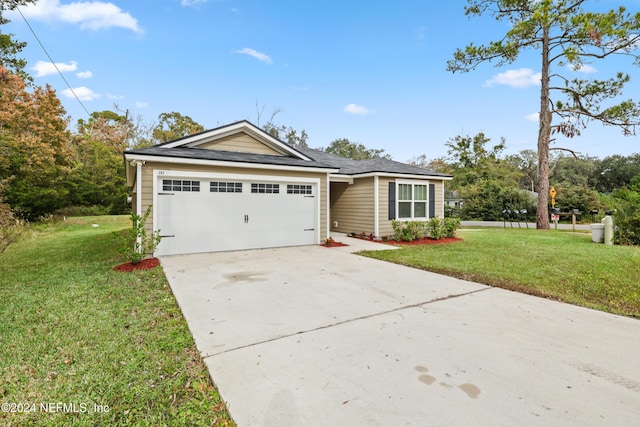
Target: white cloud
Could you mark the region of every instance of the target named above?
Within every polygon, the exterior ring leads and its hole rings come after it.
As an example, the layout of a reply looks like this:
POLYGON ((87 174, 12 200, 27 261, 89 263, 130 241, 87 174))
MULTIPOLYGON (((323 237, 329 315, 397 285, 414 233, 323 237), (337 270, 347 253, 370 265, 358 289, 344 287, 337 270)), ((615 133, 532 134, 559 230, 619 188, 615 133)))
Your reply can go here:
POLYGON ((528 68, 523 68, 516 70, 507 70, 506 72, 495 75, 489 80, 485 82, 484 86, 489 87, 496 85, 504 85, 517 88, 522 88, 531 86, 540 85, 541 73, 534 73, 534 71, 528 68))
POLYGON ((237 53, 247 55, 259 60, 268 64, 272 64, 272 60, 269 56, 265 54, 249 48, 244 48, 240 50, 236 50, 235 53, 237 53))
POLYGON ((61 22, 79 25, 80 29, 98 30, 107 28, 116 27, 128 29, 138 33, 143 32, 137 20, 128 13, 124 11, 114 4, 109 2, 97 1, 79 1, 66 4, 60 4, 60 0, 41 0, 34 4, 22 7, 22 11, 25 17, 34 20, 49 22, 61 22))
POLYGON ((374 110, 370 110, 363 106, 351 103, 353 104, 351 104, 346 105, 343 109, 343 111, 351 114, 360 115, 366 115, 374 112, 374 110))
POLYGON ((91 78, 93 75, 91 71, 87 70, 88 71, 84 71, 76 73, 76 75, 77 77, 82 79, 91 78))
POLYGON ((195 6, 195 5, 207 3, 208 0, 181 0, 181 5, 184 6, 195 6))
POLYGON ((532 113, 525 116, 526 120, 534 122, 538 122, 539 120, 539 113, 532 113))
POLYGON ((584 73, 588 74, 597 72, 596 68, 590 65, 586 64, 582 64, 581 66, 577 67, 573 65, 568 66, 572 71, 584 73))
POLYGON ((71 89, 66 89, 60 92, 64 95, 69 98, 74 98, 74 94, 82 101, 91 101, 100 97, 100 95, 96 93, 87 87, 81 86, 82 87, 73 88, 73 92, 71 89))
POLYGON ((150 103, 144 102, 139 101, 135 103, 135 106, 140 109, 146 108, 150 105, 148 104, 150 103))
POLYGON ((44 61, 39 60, 31 69, 35 71, 35 77, 41 77, 54 74, 57 74, 58 70, 61 72, 66 72, 75 71, 77 68, 77 64, 74 60, 67 64, 63 63, 55 63, 44 61))
POLYGON ((107 94, 106 97, 111 100, 120 100, 124 99, 124 97, 123 95, 119 95, 107 94))

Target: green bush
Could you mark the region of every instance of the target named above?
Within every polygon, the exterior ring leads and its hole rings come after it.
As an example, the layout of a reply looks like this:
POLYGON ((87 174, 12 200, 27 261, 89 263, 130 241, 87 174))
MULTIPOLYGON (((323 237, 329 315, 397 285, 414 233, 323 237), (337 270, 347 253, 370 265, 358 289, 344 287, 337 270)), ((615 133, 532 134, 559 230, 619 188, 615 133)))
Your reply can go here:
POLYGON ((394 232, 394 239, 400 241, 412 241, 421 238, 425 236, 427 232, 427 223, 423 221, 403 221, 393 220, 392 225, 394 232))
POLYGON ((616 228, 614 235, 614 239, 615 243, 625 245, 640 245, 640 174, 631 182, 629 186, 614 191, 609 198, 607 205, 614 213, 614 224, 616 228))
POLYGON ((460 222, 459 218, 432 218, 428 221, 403 221, 393 220, 392 225, 394 232, 394 239, 398 241, 411 241, 425 237, 427 235, 436 240, 449 237, 455 237, 456 231, 460 226, 460 222))
POLYGON ((429 236, 435 240, 439 240, 443 238, 448 238, 455 237, 456 232, 460 225, 460 220, 457 218, 433 218, 429 220, 427 227, 429 236))

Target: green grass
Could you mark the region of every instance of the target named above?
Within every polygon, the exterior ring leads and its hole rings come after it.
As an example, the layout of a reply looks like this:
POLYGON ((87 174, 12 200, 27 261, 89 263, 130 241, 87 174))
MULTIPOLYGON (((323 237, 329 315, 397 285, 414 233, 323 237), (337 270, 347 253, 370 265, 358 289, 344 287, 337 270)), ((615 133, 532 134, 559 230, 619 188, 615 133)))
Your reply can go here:
POLYGON ((367 256, 469 280, 609 312, 640 318, 640 247, 610 246, 591 243, 590 234, 519 229, 501 229, 463 230, 459 234, 465 241, 451 244, 408 247, 393 251, 363 252, 367 256))
POLYGON ((128 217, 99 217, 72 218, 64 222, 37 226, 0 256, 0 403, 35 404, 35 412, 10 413, 0 411, 0 425, 40 425, 44 426, 91 425, 207 426, 233 424, 199 354, 161 268, 129 273, 116 272, 111 268, 123 262, 118 255, 115 232, 130 226, 128 217), (76 406, 55 408, 47 414, 39 404, 62 403, 76 406), (110 407, 106 412, 94 412, 94 404, 110 407))

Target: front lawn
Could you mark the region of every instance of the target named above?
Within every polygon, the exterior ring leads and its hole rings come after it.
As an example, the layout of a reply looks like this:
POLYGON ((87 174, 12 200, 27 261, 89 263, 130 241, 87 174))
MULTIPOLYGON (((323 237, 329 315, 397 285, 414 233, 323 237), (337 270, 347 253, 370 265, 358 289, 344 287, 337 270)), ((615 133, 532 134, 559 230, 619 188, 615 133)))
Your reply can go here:
POLYGON ((363 252, 366 256, 427 270, 468 280, 554 299, 574 304, 628 316, 640 317, 640 247, 608 246, 591 243, 590 234, 555 231, 541 231, 530 229, 497 229, 462 230, 459 234, 465 241, 451 244, 404 247, 395 251, 363 252))
POLYGON ((106 217, 70 218, 65 222, 39 225, 0 256, 0 380, 0 425, 30 425, 53 426, 82 425, 143 425, 156 426, 233 425, 222 401, 195 346, 185 321, 160 267, 131 273, 116 272, 111 268, 123 261, 119 258, 114 232, 130 226, 128 217, 106 217))

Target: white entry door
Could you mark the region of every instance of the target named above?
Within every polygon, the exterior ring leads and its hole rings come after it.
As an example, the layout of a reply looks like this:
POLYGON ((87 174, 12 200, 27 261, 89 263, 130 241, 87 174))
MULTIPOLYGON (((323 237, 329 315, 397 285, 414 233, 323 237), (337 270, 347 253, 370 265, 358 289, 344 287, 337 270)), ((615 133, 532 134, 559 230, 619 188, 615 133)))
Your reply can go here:
POLYGON ((228 179, 166 178, 160 176, 157 188, 157 227, 163 237, 156 251, 156 255, 167 255, 316 244, 318 221, 317 217, 318 205, 317 184, 276 181, 271 182, 228 179))

